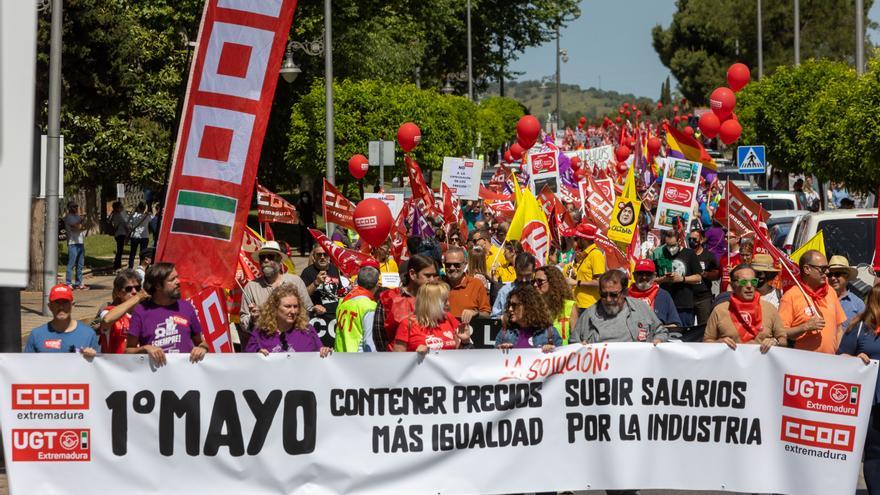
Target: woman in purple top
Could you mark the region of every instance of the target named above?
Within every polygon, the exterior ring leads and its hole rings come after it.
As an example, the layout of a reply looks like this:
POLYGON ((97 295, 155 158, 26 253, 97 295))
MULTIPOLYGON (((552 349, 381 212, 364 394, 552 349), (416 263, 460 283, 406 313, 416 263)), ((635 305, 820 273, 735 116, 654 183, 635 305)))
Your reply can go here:
POLYGON ((284 284, 274 289, 266 301, 259 309, 257 317, 257 327, 248 342, 244 352, 258 352, 264 355, 279 352, 320 352, 321 357, 326 357, 332 352, 331 348, 322 346, 322 342, 313 326, 308 323, 308 318, 305 306, 301 304, 295 287, 288 284, 284 284))
POLYGON ((539 348, 546 352, 551 352, 557 347, 562 345, 562 339, 553 324, 553 320, 541 295, 531 284, 524 284, 518 286, 510 292, 502 321, 502 329, 495 340, 495 347, 500 349, 523 348, 539 348))

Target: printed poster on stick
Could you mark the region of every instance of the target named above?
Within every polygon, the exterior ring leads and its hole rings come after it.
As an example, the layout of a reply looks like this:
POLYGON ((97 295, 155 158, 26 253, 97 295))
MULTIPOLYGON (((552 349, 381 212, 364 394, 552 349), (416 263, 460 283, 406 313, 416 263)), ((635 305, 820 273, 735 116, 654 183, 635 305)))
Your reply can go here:
POLYGON ((442 173, 442 182, 446 184, 454 195, 463 200, 475 200, 479 199, 479 189, 483 167, 483 161, 474 159, 450 157, 444 157, 442 173))
POLYGON ((528 156, 528 165, 531 176, 530 183, 532 193, 537 197, 546 185, 552 190, 554 194, 558 194, 560 190, 559 183, 559 172, 556 151, 549 151, 545 152, 531 153, 528 156))
POLYGON ((615 163, 616 161, 614 154, 613 145, 607 145, 583 150, 578 150, 579 157, 584 164, 588 165, 591 172, 597 168, 602 169, 607 168, 609 162, 615 163))
POLYGON ((675 229, 679 221, 687 231, 696 201, 702 163, 678 159, 671 159, 666 168, 660 194, 655 221, 655 227, 664 230, 675 229))

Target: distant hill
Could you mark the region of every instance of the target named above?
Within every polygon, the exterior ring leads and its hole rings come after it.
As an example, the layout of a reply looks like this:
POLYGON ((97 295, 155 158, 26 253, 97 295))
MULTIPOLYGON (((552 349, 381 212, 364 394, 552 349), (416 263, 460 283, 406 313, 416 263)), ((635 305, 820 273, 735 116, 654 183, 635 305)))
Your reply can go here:
MULTIPOLYGON (((656 109, 656 100, 642 97, 638 98, 631 94, 622 94, 615 91, 607 91, 594 88, 582 89, 579 85, 561 84, 560 88, 562 100, 561 111, 563 120, 566 124, 574 126, 581 116, 586 116, 590 123, 594 123, 602 117, 608 115, 617 115, 618 108, 624 103, 637 103, 641 109, 656 109)), ((556 101, 555 83, 547 83, 543 89, 540 81, 505 82, 505 96, 515 99, 525 106, 528 111, 538 117, 543 124, 551 113, 555 111, 556 101)), ((499 96, 499 88, 497 84, 492 84, 486 92, 491 96, 499 96)))

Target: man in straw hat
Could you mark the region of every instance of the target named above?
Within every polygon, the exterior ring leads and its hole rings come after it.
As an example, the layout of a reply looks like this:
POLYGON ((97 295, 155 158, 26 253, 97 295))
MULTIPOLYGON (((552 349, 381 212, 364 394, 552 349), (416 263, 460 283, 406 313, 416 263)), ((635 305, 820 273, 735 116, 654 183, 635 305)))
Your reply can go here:
POLYGON ((796 281, 797 285, 786 291, 780 302, 779 313, 787 332, 789 339, 795 339, 795 348, 832 354, 836 353, 840 340, 844 323, 847 319, 835 292, 830 289, 827 280, 829 264, 824 254, 816 250, 807 250, 799 260, 800 273, 796 281))
POLYGON ((857 315, 865 310, 865 303, 855 295, 849 292, 847 288, 847 283, 857 277, 857 269, 849 265, 848 259, 840 255, 833 255, 829 261, 828 281, 830 286, 836 293, 841 306, 846 316, 847 320, 843 325, 845 330, 848 326, 849 322, 857 315))
POLYGON ((305 307, 307 312, 311 312, 314 308, 315 312, 323 312, 323 308, 314 306, 312 302, 305 284, 300 276, 290 273, 281 273, 281 267, 288 257, 277 241, 271 240, 264 243, 259 250, 251 255, 260 267, 263 275, 247 284, 243 289, 242 303, 240 310, 240 323, 244 329, 250 331, 256 322, 260 307, 266 300, 274 288, 286 283, 295 286, 301 302, 305 307))

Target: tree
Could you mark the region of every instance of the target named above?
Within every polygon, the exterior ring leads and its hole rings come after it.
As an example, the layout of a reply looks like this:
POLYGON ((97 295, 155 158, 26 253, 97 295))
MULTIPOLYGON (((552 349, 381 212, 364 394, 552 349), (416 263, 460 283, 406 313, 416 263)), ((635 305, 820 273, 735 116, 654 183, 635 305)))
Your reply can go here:
MULTIPOLYGON (((657 25, 652 30, 653 45, 662 63, 669 68, 679 82, 678 89, 690 101, 697 105, 705 105, 712 90, 725 83, 726 70, 733 62, 741 61, 752 69, 753 78, 757 77, 757 48, 756 3, 752 0, 733 0, 722 2, 711 0, 680 0, 672 21, 667 29, 657 25)), ((826 58, 836 60, 853 60, 855 49, 853 45, 855 25, 852 2, 848 0, 802 0, 800 4, 801 58, 826 58)), ((789 1, 768 1, 763 3, 763 43, 765 76, 773 73, 778 67, 793 64, 793 10, 789 1)), ((874 0, 865 0, 865 20, 874 0)), ((866 21, 866 29, 872 29, 875 24, 866 21)))
POLYGON ((874 192, 880 183, 880 125, 873 109, 880 104, 880 61, 872 59, 863 77, 857 77, 854 69, 844 62, 808 60, 799 67, 781 67, 773 74, 758 82, 752 82, 738 93, 737 113, 743 128, 742 142, 761 143, 767 146, 768 161, 781 170, 792 173, 812 174, 822 181, 843 181, 849 190, 863 192, 874 192))

